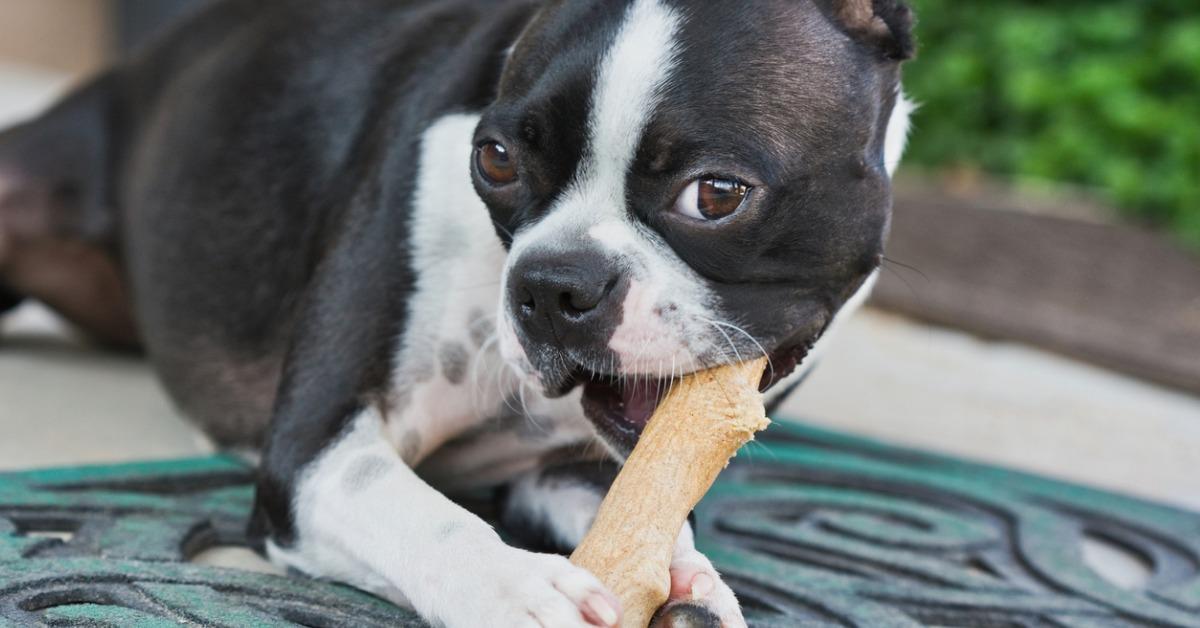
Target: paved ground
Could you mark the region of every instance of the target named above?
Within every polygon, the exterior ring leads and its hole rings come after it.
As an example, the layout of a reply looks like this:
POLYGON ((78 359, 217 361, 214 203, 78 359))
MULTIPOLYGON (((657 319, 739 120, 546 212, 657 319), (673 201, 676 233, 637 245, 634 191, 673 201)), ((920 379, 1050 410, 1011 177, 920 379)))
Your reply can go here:
MULTIPOLYGON (((923 325, 870 309, 850 321, 809 382, 785 407, 783 414, 828 427, 1148 497, 1200 509, 1200 400, 1019 345, 985 342, 964 334, 923 325)), ((174 411, 145 364, 136 359, 99 354, 63 338, 63 332, 36 309, 27 308, 0 328, 6 335, 0 349, 0 469, 192 455, 212 451, 202 438, 174 411)))
POLYGON ((8 469, 179 457, 206 453, 212 451, 203 437, 179 416, 142 359, 93 351, 72 340, 66 330, 38 308, 22 308, 16 315, 0 322, 0 413, 0 469, 8 469))
MULTIPOLYGON (((1035 350, 1011 344, 983 342, 969 335, 921 325, 876 311, 866 311, 851 322, 808 385, 788 404, 785 413, 830 427, 1122 491, 1200 509, 1200 400, 1035 350)), ((208 446, 173 410, 142 361, 94 353, 70 341, 37 310, 25 309, 0 324, 0 469, 206 454, 208 446)), ((64 83, 60 78, 0 68, 0 124, 33 109, 64 83)))

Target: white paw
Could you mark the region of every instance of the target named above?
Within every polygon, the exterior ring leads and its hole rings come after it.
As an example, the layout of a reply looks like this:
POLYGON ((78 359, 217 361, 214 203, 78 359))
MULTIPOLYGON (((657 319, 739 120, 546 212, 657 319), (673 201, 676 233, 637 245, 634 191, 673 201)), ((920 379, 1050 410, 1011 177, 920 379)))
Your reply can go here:
POLYGON ((469 582, 442 598, 443 608, 431 609, 429 616, 439 619, 448 628, 478 628, 485 625, 504 628, 607 628, 618 625, 620 617, 620 602, 589 572, 573 565, 565 557, 532 553, 506 547, 480 557, 476 564, 469 566, 470 573, 469 582))
POLYGON ((672 581, 670 603, 687 603, 703 607, 720 619, 722 628, 746 628, 747 625, 734 592, 721 578, 706 556, 693 549, 675 554, 671 568, 671 577, 672 581))

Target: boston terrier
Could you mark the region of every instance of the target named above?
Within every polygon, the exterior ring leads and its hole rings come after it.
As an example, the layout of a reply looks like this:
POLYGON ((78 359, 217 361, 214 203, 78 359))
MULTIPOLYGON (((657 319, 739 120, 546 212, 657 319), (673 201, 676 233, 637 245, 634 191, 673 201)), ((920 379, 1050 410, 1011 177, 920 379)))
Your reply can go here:
MULTIPOLYGON (((831 331, 868 294, 880 265, 891 212, 890 175, 903 150, 911 107, 900 91, 900 65, 914 53, 910 10, 897 0, 217 0, 130 59, 78 89, 38 119, 0 134, 0 309, 31 299, 46 303, 103 343, 144 350, 178 405, 223 445, 261 450, 251 536, 277 565, 371 591, 444 626, 613 626, 622 610, 611 592, 563 557, 584 536, 609 483, 666 389, 685 373, 766 354, 772 361, 761 387, 776 402, 802 378, 831 331), (494 526, 452 498, 481 492, 496 496, 494 526)), ((745 626, 738 602, 684 528, 679 537, 663 625, 745 626)))

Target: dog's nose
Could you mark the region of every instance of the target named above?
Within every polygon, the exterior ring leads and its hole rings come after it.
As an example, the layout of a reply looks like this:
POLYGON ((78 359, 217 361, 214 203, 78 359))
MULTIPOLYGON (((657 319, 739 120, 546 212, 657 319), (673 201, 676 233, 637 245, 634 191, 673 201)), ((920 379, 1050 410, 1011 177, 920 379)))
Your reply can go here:
POLYGON ((600 331, 616 309, 612 296, 620 278, 619 273, 612 271, 601 257, 587 255, 529 257, 521 261, 513 271, 511 301, 517 320, 525 331, 534 340, 544 342, 554 341, 571 342, 576 334, 600 331))

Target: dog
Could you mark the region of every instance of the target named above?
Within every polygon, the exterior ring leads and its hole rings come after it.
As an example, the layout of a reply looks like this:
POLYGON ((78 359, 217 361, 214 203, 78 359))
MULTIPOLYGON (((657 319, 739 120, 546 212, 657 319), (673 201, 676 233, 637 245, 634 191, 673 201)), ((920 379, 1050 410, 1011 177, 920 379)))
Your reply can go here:
MULTIPOLYGON (((360 587, 446 626, 614 626, 622 609, 610 591, 561 556, 582 539, 612 478, 669 384, 685 373, 766 354, 772 361, 761 387, 776 403, 804 377, 839 321, 868 295, 880 266, 891 215, 891 176, 905 144, 911 107, 901 94, 901 63, 913 55, 912 14, 900 0, 287 0, 217 0, 123 63, 77 89, 40 118, 0 134, 0 307, 10 309, 27 298, 44 302, 106 345, 144 350, 178 405, 222 445, 261 451, 251 535, 277 565, 360 587), (493 527, 450 497, 493 490, 500 526, 537 552, 506 544, 493 527)), ((672 567, 672 601, 659 615, 661 625, 746 625, 738 601, 684 527, 672 567)))

